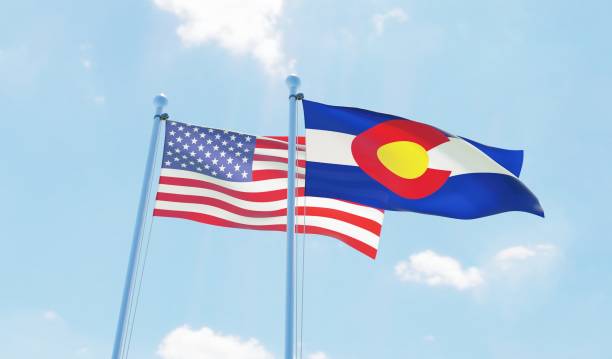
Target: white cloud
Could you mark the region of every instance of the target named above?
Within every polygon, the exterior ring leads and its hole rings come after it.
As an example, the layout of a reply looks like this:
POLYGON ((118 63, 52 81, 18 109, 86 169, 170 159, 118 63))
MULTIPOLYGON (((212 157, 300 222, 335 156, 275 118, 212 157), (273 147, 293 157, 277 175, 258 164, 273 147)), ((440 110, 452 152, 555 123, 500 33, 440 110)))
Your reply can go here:
POLYGON ((207 327, 203 327, 198 330, 194 330, 185 325, 172 331, 164 338, 159 346, 157 353, 162 359, 273 359, 273 355, 269 352, 254 338, 243 340, 239 337, 217 333, 207 327))
POLYGON ((376 34, 381 35, 384 31, 385 25, 389 20, 393 20, 397 22, 402 23, 406 22, 408 19, 406 12, 401 8, 394 8, 382 14, 376 14, 372 16, 372 21, 376 34))
POLYGON ((277 25, 282 13, 283 0, 227 0, 223 1, 211 0, 154 0, 155 5, 161 9, 172 13, 180 19, 181 23, 176 32, 185 46, 194 46, 213 42, 235 54, 242 55, 251 55, 260 62, 270 74, 285 74, 291 69, 293 61, 287 60, 282 44, 282 34, 277 25))
POLYGON ((327 355, 323 352, 319 352, 321 351, 313 353, 308 356, 308 359, 329 359, 327 355))
POLYGON ((61 318, 58 313, 52 310, 48 310, 43 313, 43 319, 50 321, 55 321, 61 319, 61 318))
POLYGON ((106 99, 105 96, 97 95, 98 96, 94 96, 93 99, 94 103, 99 104, 97 105, 102 105, 106 103, 106 99))
POLYGON ((506 248, 500 251, 495 255, 494 259, 497 266, 503 269, 510 269, 514 264, 531 259, 535 259, 537 257, 549 257, 554 256, 557 252, 557 247, 551 244, 538 244, 536 245, 526 246, 522 245, 506 248))
POLYGON ((85 59, 81 59, 81 63, 84 69, 89 70, 92 68, 92 64, 93 65, 91 60, 87 59, 83 58, 85 59))
POLYGON ((480 285, 484 282, 480 270, 475 267, 471 267, 464 269, 459 261, 451 257, 439 255, 431 250, 427 250, 410 256, 408 261, 401 261, 395 265, 395 275, 402 281, 407 281, 420 283, 424 283, 431 286, 450 286, 460 290, 476 287, 480 285))

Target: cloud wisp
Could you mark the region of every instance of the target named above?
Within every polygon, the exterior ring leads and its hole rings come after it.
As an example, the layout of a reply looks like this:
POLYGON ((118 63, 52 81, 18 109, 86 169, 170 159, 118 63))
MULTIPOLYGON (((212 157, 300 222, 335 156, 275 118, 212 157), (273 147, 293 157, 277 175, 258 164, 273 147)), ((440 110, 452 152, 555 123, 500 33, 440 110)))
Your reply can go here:
POLYGON ((407 261, 401 261, 395 265, 395 275, 402 281, 411 282, 424 283, 430 286, 450 286, 459 290, 463 290, 479 286, 484 282, 480 270, 475 267, 463 268, 460 262, 451 257, 440 255, 431 250, 427 250, 416 254, 411 255, 407 261))
POLYGON ((250 55, 261 63, 267 72, 274 75, 285 74, 291 69, 293 61, 287 59, 282 43, 282 33, 279 28, 279 20, 282 14, 283 0, 252 0, 248 1, 234 0, 219 1, 213 0, 154 0, 155 5, 159 8, 177 16, 181 22, 177 29, 177 34, 185 46, 196 46, 212 42, 236 55, 250 55))
POLYGON ((373 15, 372 18, 372 22, 376 34, 381 36, 384 32, 386 23, 390 21, 394 21, 399 23, 403 23, 407 21, 408 17, 406 13, 403 9, 398 7, 399 8, 394 8, 386 12, 373 15))
POLYGON ((543 270, 555 258, 559 251, 555 245, 549 244, 538 244, 534 245, 519 245, 502 249, 493 256, 492 260, 482 265, 465 268, 457 259, 447 256, 440 255, 432 250, 428 250, 411 255, 408 260, 398 262, 395 266, 395 274, 399 281, 421 283, 431 286, 448 286, 460 290, 472 289, 485 284, 485 279, 489 280, 511 275, 515 277, 520 277, 526 273, 532 273, 543 270))

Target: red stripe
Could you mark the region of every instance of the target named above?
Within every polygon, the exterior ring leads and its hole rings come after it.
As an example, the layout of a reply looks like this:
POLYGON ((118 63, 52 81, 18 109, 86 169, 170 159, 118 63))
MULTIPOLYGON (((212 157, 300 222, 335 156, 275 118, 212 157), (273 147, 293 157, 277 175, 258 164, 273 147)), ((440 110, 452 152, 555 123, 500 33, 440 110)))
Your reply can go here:
POLYGON ((244 192, 230 189, 210 182, 200 180, 174 177, 160 176, 159 184, 163 184, 183 186, 208 189, 214 190, 231 196, 237 198, 250 201, 261 202, 265 202, 286 199, 287 197, 287 189, 282 189, 260 192, 244 192))
MULTIPOLYGON (((270 179, 285 178, 285 180, 288 176, 287 171, 281 170, 256 170, 252 172, 252 180, 257 181, 270 179)), ((301 179, 305 178, 304 174, 297 173, 295 178, 301 179)))
POLYGON ((169 217, 186 219, 208 224, 226 227, 247 229, 277 231, 285 231, 287 226, 283 224, 271 225, 249 225, 237 223, 219 218, 214 216, 198 213, 179 211, 158 209, 154 209, 153 215, 160 217, 169 217))
POLYGON ((212 206, 243 216, 257 218, 280 217, 288 215, 286 209, 281 209, 269 211, 258 211, 245 209, 234 205, 219 199, 208 197, 192 195, 187 195, 167 193, 159 192, 156 198, 157 200, 183 203, 200 204, 212 206))
MULTIPOLYGON (((274 139, 286 142, 288 142, 288 136, 265 136, 265 137, 274 139)), ((297 136, 296 139, 297 144, 301 145, 305 145, 305 136, 297 136)))
MULTIPOLYGON (((306 225, 305 232, 308 234, 315 234, 332 237, 340 240, 355 249, 373 259, 375 259, 377 254, 377 249, 372 247, 365 243, 345 234, 328 229, 315 226, 306 225)), ((300 228, 296 228, 296 233, 304 233, 304 227, 300 225, 300 228)))
MULTIPOLYGON (((178 211, 154 209, 153 216, 179 218, 186 219, 208 224, 226 227, 247 229, 277 231, 286 231, 286 225, 248 225, 236 223, 208 215, 197 213, 178 211)), ((296 226, 296 232, 299 233, 317 234, 332 237, 342 241, 351 247, 361 252, 374 260, 378 250, 352 237, 335 231, 319 227, 306 225, 308 226, 296 226)))
MULTIPOLYGON (((258 154, 254 154, 253 159, 255 161, 266 161, 273 162, 288 163, 288 159, 285 157, 281 157, 266 155, 258 154)), ((300 167, 304 168, 306 164, 306 160, 296 160, 297 166, 300 167)))
MULTIPOLYGON (((241 216, 256 218, 280 217, 288 215, 286 208, 276 210, 262 211, 251 210, 239 207, 219 199, 204 196, 188 195, 159 192, 156 197, 156 200, 182 203, 199 204, 213 206, 241 216)), ((381 225, 373 220, 335 209, 319 207, 305 207, 301 206, 296 208, 296 215, 301 216, 306 215, 330 218, 354 225, 369 231, 378 236, 380 235, 381 225)), ((308 218, 305 223, 308 224, 308 218)))
MULTIPOLYGON (((239 199, 257 202, 266 202, 287 199, 287 189, 282 189, 260 192, 244 192, 230 189, 210 182, 200 180, 174 177, 160 176, 159 184, 163 184, 190 187, 209 189, 217 191, 239 199)), ((296 190, 296 196, 304 196, 304 188, 299 186, 296 190)))
MULTIPOLYGON (((335 209, 319 207, 299 206, 301 207, 296 207, 296 215, 316 216, 330 218, 354 225, 364 229, 380 237, 380 234, 382 225, 377 222, 367 218, 350 213, 335 209)), ((308 220, 306 217, 306 225, 308 225, 308 220)))
MULTIPOLYGON (((263 138, 258 138, 256 141, 256 148, 259 149, 274 149, 287 150, 288 148, 288 144, 286 140, 282 142, 278 141, 279 140, 274 140, 263 138)), ((302 144, 298 144, 297 148, 299 152, 300 151, 305 151, 305 146, 302 144)))

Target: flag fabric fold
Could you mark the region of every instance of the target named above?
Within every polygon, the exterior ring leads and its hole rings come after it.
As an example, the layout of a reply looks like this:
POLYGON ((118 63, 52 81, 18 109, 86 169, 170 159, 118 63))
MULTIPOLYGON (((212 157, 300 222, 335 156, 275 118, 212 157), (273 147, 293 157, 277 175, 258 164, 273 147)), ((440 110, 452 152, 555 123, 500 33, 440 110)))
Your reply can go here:
MULTIPOLYGON (((153 216, 181 218, 219 226, 257 230, 286 231, 287 197, 287 172, 288 142, 286 137, 273 137, 257 136, 175 122, 168 122, 165 129, 164 152, 153 216)), ((296 233, 317 234, 336 238, 372 258, 376 257, 384 213, 382 210, 344 200, 317 196, 304 196, 306 154, 305 141, 301 136, 297 141, 296 194, 296 233)))

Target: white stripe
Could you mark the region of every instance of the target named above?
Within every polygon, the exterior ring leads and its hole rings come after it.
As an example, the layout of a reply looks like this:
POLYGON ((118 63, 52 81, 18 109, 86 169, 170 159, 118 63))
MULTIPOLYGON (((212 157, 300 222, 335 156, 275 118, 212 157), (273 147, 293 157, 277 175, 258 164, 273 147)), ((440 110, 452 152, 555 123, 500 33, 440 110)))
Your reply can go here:
MULTIPOLYGON (((451 137, 449 141, 435 147, 428 151, 430 168, 451 171, 451 176, 473 173, 498 173, 512 176, 514 175, 477 148, 461 138, 451 137)), ((308 152, 308 161, 343 165, 358 166, 352 155, 351 144, 355 136, 340 132, 306 129, 308 152)))
POLYGON ((496 173, 515 176, 477 148, 463 139, 452 137, 449 141, 435 147, 428 151, 429 159, 429 167, 432 168, 446 170, 451 170, 451 176, 473 173, 496 173))
MULTIPOLYGON (((163 201, 157 200, 155 207, 156 209, 197 213, 208 215, 236 223, 248 225, 271 225, 286 224, 286 216, 268 217, 261 218, 241 216, 225 210, 212 206, 200 204, 195 204, 163 201)), ((372 247, 377 248, 378 246, 379 237, 369 231, 346 222, 331 218, 307 215, 305 219, 301 216, 297 216, 296 220, 296 224, 302 224, 316 226, 339 232, 358 240, 372 247)))
MULTIPOLYGON (((305 221, 305 226, 316 226, 337 232, 351 237, 373 248, 377 249, 380 237, 373 233, 360 227, 333 218, 314 216, 308 216, 307 214, 305 221)), ((304 220, 303 216, 298 216, 296 219, 296 224, 302 225, 304 220)))
POLYGON ((236 223, 250 225, 265 225, 286 224, 286 216, 266 217, 261 218, 242 216, 214 206, 199 204, 175 202, 157 200, 155 206, 156 209, 199 213, 213 216, 236 223))
POLYGON ((304 197, 299 197, 295 199, 298 206, 317 207, 334 209, 369 219, 382 225, 384 216, 384 212, 371 207, 364 206, 329 198, 315 197, 308 196, 304 197))
POLYGON ((253 193, 269 191, 283 189, 287 189, 287 179, 285 178, 272 179, 259 181, 247 182, 237 182, 227 181, 190 171, 164 168, 161 171, 161 176, 182 178, 198 180, 208 182, 234 190, 242 192, 249 192, 253 193))
MULTIPOLYGON (((253 164, 253 170, 278 170, 287 171, 288 167, 286 163, 275 162, 267 161, 254 161, 253 164)), ((297 169, 296 173, 299 173, 304 174, 305 172, 305 168, 300 166, 295 168, 297 169)))
MULTIPOLYGON (((255 148, 254 154, 272 156, 284 158, 288 158, 288 152, 287 150, 277 149, 273 149, 255 148)), ((296 155, 297 159, 304 159, 306 158, 306 154, 302 151, 297 151, 296 155)))
POLYGON ((306 129, 308 161, 343 165, 358 166, 353 157, 351 150, 351 145, 355 136, 346 133, 312 129, 306 129))
MULTIPOLYGON (((191 206, 185 206, 179 203, 157 201, 156 209, 188 212, 193 213, 199 213, 241 224, 257 226, 276 225, 286 225, 286 217, 256 218, 239 216, 215 207, 200 205, 200 208, 196 209, 191 206)), ((305 220, 306 226, 315 226, 341 233, 365 244, 377 250, 380 238, 376 234, 372 233, 367 230, 339 220, 331 218, 307 215, 305 219, 303 216, 297 216, 296 221, 296 225, 301 225, 305 220)))
MULTIPOLYGON (((243 200, 214 190, 207 189, 173 185, 159 184, 158 193, 165 193, 181 195, 188 195, 214 198, 235 206, 248 210, 259 211, 272 211, 286 208, 287 204, 287 200, 281 200, 265 202, 260 202, 243 200)), ((317 207, 333 209, 356 215, 376 222, 382 224, 384 215, 381 211, 368 207, 333 199, 316 197, 296 197, 296 206, 300 206, 317 207)))

